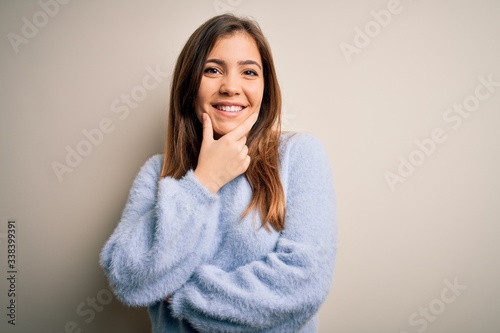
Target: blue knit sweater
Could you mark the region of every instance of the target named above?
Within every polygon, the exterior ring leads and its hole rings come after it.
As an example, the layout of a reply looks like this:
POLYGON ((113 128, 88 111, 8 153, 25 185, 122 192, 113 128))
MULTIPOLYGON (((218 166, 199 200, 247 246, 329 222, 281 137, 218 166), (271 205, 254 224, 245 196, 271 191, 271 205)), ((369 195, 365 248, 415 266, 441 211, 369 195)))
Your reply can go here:
POLYGON ((180 181, 167 177, 159 180, 163 157, 159 155, 153 156, 142 167, 133 184, 121 220, 102 250, 100 262, 117 297, 129 306, 148 306, 154 333, 189 332, 317 332, 317 311, 327 295, 332 279, 337 240, 336 210, 331 174, 327 154, 318 140, 307 134, 283 134, 280 143, 280 174, 286 197, 285 227, 281 232, 269 231, 262 227, 259 213, 251 213, 241 220, 240 216, 250 202, 251 189, 245 177, 241 175, 225 185, 214 195, 199 183, 191 169, 180 181))

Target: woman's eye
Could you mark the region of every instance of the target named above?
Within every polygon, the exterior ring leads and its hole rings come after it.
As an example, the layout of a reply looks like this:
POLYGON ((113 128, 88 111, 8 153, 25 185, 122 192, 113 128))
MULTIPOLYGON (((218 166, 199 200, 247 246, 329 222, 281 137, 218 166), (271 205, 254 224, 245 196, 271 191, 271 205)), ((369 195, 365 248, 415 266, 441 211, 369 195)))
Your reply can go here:
POLYGON ((217 68, 209 67, 210 68, 206 68, 204 71, 204 73, 209 74, 218 74, 220 73, 218 69, 217 68))
POLYGON ((257 72, 253 70, 248 70, 244 71, 245 76, 246 75, 253 76, 258 76, 257 72))

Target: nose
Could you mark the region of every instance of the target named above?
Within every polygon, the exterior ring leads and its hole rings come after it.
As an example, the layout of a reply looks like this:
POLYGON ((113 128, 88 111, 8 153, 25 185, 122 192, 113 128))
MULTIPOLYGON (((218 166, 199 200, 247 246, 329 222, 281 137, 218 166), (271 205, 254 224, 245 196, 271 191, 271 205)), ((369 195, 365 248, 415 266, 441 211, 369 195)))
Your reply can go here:
POLYGON ((227 73, 229 74, 224 75, 221 80, 221 84, 219 89, 219 93, 225 95, 231 96, 236 95, 240 93, 241 89, 237 76, 238 75, 227 73))

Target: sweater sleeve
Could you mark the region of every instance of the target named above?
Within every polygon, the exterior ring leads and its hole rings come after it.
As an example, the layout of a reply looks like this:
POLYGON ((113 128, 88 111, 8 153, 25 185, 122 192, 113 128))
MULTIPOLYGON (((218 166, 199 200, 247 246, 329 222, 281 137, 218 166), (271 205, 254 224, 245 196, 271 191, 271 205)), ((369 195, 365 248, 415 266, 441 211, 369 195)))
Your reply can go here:
POLYGON ((120 300, 131 306, 146 306, 161 300, 171 294, 187 281, 197 267, 205 261, 213 250, 219 207, 218 197, 212 194, 199 183, 191 170, 180 180, 167 177, 159 179, 163 156, 157 155, 148 160, 141 169, 132 185, 126 205, 119 223, 101 252, 100 263, 105 271, 111 286, 120 300))
POLYGON ((284 161, 283 181, 287 183, 287 208, 284 228, 281 233, 274 251, 266 255, 262 260, 254 261, 239 267, 232 271, 225 271, 213 265, 204 264, 199 267, 188 282, 174 294, 171 306, 175 317, 189 321, 199 332, 293 332, 298 330, 315 314, 326 297, 332 280, 337 240, 336 211, 332 178, 327 155, 319 141, 309 135, 297 135, 291 139, 288 161, 284 161))

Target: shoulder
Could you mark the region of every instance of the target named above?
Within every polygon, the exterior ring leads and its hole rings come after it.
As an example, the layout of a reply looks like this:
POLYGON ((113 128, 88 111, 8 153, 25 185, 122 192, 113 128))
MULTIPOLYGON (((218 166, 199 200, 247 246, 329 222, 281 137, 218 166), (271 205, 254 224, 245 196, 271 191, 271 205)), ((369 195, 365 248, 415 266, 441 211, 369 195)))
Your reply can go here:
POLYGON ((305 160, 313 158, 328 159, 324 144, 316 137, 309 133, 287 132, 283 132, 281 136, 280 149, 280 154, 282 158, 296 160, 305 160))
POLYGON ((163 154, 156 154, 148 158, 141 168, 141 170, 143 169, 147 170, 151 169, 151 171, 158 171, 159 168, 160 170, 163 164, 163 158, 164 158, 163 154))
POLYGON ((163 154, 156 154, 147 159, 145 163, 141 167, 138 173, 134 182, 134 185, 145 184, 151 183, 151 185, 155 185, 160 176, 161 170, 163 163, 163 154))
POLYGON ((313 135, 308 133, 290 133, 286 132, 281 135, 280 152, 280 160, 282 180, 286 183, 292 181, 297 182, 301 182, 305 181, 310 182, 317 178, 321 182, 325 182, 331 177, 332 171, 330 165, 329 157, 325 148, 321 141, 313 135))
POLYGON ((144 163, 141 168, 139 172, 139 174, 153 174, 157 176, 160 174, 163 163, 163 154, 157 154, 148 158, 144 163))

